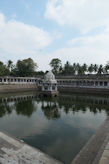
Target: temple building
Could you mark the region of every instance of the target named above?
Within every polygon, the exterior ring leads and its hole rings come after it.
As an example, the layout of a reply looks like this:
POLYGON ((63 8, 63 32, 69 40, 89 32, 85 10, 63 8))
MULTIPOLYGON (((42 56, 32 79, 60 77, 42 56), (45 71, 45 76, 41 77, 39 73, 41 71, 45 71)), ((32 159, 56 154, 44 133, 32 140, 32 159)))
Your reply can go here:
POLYGON ((41 84, 41 94, 43 94, 45 96, 57 96, 58 94, 57 83, 57 79, 56 81, 55 76, 50 70, 45 76, 41 84))

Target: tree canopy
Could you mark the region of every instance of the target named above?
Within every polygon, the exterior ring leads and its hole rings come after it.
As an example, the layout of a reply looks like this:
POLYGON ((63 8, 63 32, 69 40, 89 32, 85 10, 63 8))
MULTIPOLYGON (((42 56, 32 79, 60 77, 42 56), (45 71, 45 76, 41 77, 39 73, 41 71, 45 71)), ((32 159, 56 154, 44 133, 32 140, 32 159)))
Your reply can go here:
MULTIPOLYGON (((94 74, 100 74, 109 73, 109 62, 107 62, 104 66, 101 64, 99 65, 95 64, 97 63, 88 65, 85 63, 81 64, 77 63, 72 63, 68 61, 67 61, 63 66, 61 60, 59 58, 55 58, 51 60, 50 64, 52 71, 55 75, 77 75, 94 74)), ((45 73, 42 71, 37 71, 38 66, 36 62, 32 61, 34 60, 30 58, 26 58, 28 59, 18 60, 15 65, 13 62, 14 61, 8 60, 6 64, 1 61, 0 62, 0 76, 17 76, 22 77, 31 76, 29 77, 38 76, 43 76, 47 71, 46 69, 45 73)))
POLYGON ((7 67, 4 63, 0 61, 0 76, 5 76, 9 75, 9 69, 7 67))
POLYGON ((54 74, 58 74, 59 72, 59 70, 62 64, 61 65, 61 60, 57 58, 55 58, 51 60, 50 65, 52 69, 52 71, 54 74))
POLYGON ((16 66, 15 71, 18 76, 29 76, 34 75, 35 69, 37 68, 37 64, 30 58, 22 60, 18 60, 16 66))

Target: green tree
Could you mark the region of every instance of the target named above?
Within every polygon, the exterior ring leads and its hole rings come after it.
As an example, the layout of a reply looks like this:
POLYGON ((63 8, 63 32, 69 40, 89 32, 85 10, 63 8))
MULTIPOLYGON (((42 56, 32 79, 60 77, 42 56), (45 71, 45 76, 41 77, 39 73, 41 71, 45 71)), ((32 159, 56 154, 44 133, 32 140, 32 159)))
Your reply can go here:
POLYGON ((68 75, 73 75, 75 72, 74 67, 68 62, 70 61, 67 61, 64 66, 63 70, 63 74, 68 75))
POLYGON ((94 64, 93 69, 96 74, 98 71, 98 65, 96 64, 94 64))
POLYGON ((88 68, 89 73, 92 73, 94 70, 93 64, 91 64, 88 68))
POLYGON ((83 71, 81 66, 78 62, 76 65, 76 73, 79 75, 83 74, 83 71))
POLYGON ((9 74, 9 70, 4 63, 0 61, 0 76, 8 76, 9 74))
POLYGON ((61 65, 59 69, 59 74, 63 74, 63 67, 61 65))
POLYGON ((13 61, 9 60, 8 59, 7 66, 8 68, 11 73, 11 70, 13 66, 13 61))
POLYGON ((72 65, 73 69, 75 75, 76 72, 76 63, 73 63, 73 67, 72 65))
POLYGON ((25 76, 23 77, 28 76, 34 76, 35 72, 36 67, 37 69, 37 64, 30 58, 22 60, 18 60, 16 66, 13 70, 12 72, 14 76, 23 76, 21 77, 25 76))
POLYGON ((98 74, 102 74, 103 72, 103 65, 101 64, 98 69, 98 74))
POLYGON ((71 66, 69 62, 70 61, 67 61, 64 66, 64 70, 66 74, 69 74, 70 72, 71 66))
POLYGON ((87 65, 84 63, 82 66, 82 74, 85 74, 87 71, 87 65))
POLYGON ((109 63, 108 61, 104 68, 105 72, 108 73, 109 71, 109 63))
POLYGON ((54 74, 58 74, 59 72, 59 70, 62 64, 61 65, 61 60, 57 58, 55 58, 51 60, 50 65, 52 69, 52 71, 54 74))

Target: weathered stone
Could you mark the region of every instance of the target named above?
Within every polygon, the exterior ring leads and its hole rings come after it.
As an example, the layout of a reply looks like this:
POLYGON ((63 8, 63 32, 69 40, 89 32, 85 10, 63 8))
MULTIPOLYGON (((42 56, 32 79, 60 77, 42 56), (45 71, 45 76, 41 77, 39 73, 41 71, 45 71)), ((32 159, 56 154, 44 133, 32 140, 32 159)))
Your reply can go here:
MULTIPOLYGON (((72 164, 99 164, 99 163, 100 160, 107 144, 109 141, 109 118, 107 118, 107 119, 100 127, 97 131, 92 137, 89 141, 83 148, 80 152, 75 158, 72 162, 72 164)), ((108 150, 106 155, 105 153, 105 155, 106 162, 108 158, 108 164, 109 164, 109 161, 108 156, 109 152, 108 150)), ((100 164, 104 164, 105 163, 100 163, 100 164)), ((103 156, 103 160, 104 162, 104 158, 103 156)))
POLYGON ((37 149, 34 148, 17 139, 12 137, 12 136, 7 135, 1 132, 0 133, 0 143, 2 143, 0 147, 0 164, 8 164, 6 163, 11 164, 60 164, 62 163, 58 161, 43 153, 37 149))
MULTIPOLYGON (((109 164, 109 158, 108 158, 104 156, 103 156, 100 161, 99 164, 109 164)), ((108 151, 108 153, 109 153, 109 152, 108 151)))
POLYGON ((109 141, 105 149, 108 150, 109 150, 109 141))

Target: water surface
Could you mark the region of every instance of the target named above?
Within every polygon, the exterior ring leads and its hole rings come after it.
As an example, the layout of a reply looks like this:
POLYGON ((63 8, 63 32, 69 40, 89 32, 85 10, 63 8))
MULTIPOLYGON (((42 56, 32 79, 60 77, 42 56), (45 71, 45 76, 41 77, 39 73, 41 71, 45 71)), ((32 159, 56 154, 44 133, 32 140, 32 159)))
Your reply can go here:
POLYGON ((57 159, 64 162, 64 163, 69 164, 85 144, 91 137, 99 126, 101 125, 108 115, 109 111, 108 106, 109 108, 109 98, 107 97, 92 96, 86 95, 85 96, 73 94, 62 94, 58 97, 53 99, 47 98, 41 98, 35 93, 22 93, 18 94, 10 94, 0 95, 0 130, 5 131, 23 140, 27 143, 35 147, 57 159))

